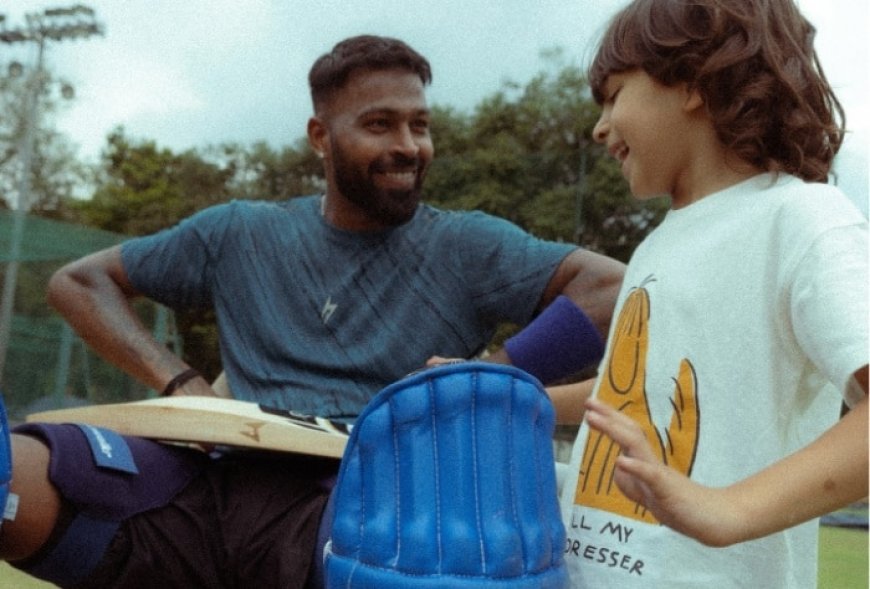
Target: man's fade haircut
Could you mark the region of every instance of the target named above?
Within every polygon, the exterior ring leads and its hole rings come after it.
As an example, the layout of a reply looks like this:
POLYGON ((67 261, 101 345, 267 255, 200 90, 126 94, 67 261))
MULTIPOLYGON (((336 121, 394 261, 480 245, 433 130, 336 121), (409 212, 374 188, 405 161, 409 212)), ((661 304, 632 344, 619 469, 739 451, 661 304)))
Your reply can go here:
POLYGON ((605 100, 604 85, 609 75, 639 68, 663 85, 672 86, 683 83, 702 96, 720 142, 744 160, 764 170, 789 173, 809 181, 827 182, 833 159, 842 144, 845 131, 845 113, 827 81, 813 46, 815 29, 801 14, 792 0, 635 0, 613 18, 587 74, 594 99, 601 105, 605 100))
POLYGON ((332 97, 345 86, 352 74, 361 70, 380 71, 394 69, 404 69, 419 76, 424 85, 431 83, 432 77, 430 64, 426 59, 401 40, 387 37, 368 35, 362 35, 346 39, 336 44, 330 52, 323 55, 315 61, 309 73, 309 84, 315 112, 319 112, 332 97))

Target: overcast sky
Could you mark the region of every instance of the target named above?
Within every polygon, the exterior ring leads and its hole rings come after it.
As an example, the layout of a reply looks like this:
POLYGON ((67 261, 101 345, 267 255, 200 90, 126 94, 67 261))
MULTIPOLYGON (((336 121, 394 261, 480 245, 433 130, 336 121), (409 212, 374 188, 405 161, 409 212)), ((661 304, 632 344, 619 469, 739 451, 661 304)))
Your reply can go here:
MULTIPOLYGON (((306 76, 312 62, 341 39, 355 34, 370 33, 401 37, 430 60, 435 78, 429 93, 430 103, 470 110, 483 98, 498 90, 506 79, 524 83, 546 66, 539 53, 560 46, 568 60, 584 65, 609 17, 625 0, 260 0, 81 0, 95 10, 106 31, 103 37, 48 44, 46 66, 76 87, 76 100, 58 117, 58 125, 79 147, 80 156, 95 161, 111 128, 123 124, 129 136, 177 150, 230 142, 248 144, 263 139, 277 148, 303 137, 310 110, 306 76)), ((870 13, 867 0, 797 0, 818 31, 817 45, 824 68, 847 110, 848 126, 855 131, 840 159, 844 187, 867 211, 868 189, 867 143, 870 126, 870 13)), ((3 0, 0 9, 9 28, 24 26, 24 15, 53 7, 79 4, 30 0, 3 0)), ((0 44, 0 67, 13 58, 28 63, 34 53, 0 44)))

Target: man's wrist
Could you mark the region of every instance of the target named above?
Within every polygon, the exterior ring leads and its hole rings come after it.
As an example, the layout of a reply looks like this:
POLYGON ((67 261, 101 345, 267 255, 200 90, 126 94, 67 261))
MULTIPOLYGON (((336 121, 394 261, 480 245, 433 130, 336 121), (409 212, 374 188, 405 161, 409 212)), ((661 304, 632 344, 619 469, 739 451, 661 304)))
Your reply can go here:
POLYGON ((195 368, 188 368, 175 376, 168 382, 160 394, 163 397, 171 396, 174 392, 182 387, 190 381, 196 378, 204 378, 195 368))

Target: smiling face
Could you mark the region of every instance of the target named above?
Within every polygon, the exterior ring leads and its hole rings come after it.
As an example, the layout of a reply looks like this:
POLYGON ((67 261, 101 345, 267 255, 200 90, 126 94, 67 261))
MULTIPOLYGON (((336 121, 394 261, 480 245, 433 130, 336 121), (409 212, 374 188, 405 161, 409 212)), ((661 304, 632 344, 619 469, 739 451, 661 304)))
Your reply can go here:
POLYGON ((687 186, 691 176, 689 168, 693 160, 692 123, 691 111, 686 109, 690 94, 681 87, 667 87, 657 82, 641 70, 633 70, 611 74, 603 85, 604 97, 602 113, 593 131, 595 140, 606 145, 609 153, 620 162, 623 174, 629 183, 632 195, 642 199, 670 194, 676 201, 691 187, 687 186))
POLYGON ((644 199, 660 196, 671 196, 671 208, 680 208, 746 179, 763 171, 741 159, 721 144, 699 92, 689 90, 685 84, 666 86, 639 69, 609 74, 602 87, 602 113, 593 131, 593 138, 607 147, 609 153, 620 162, 623 173, 635 198, 644 199))
POLYGON ((425 99, 423 83, 417 74, 401 69, 384 70, 362 70, 352 74, 347 83, 309 123, 309 138, 314 149, 323 156, 327 183, 325 215, 333 225, 352 230, 381 230, 407 222, 414 214, 419 203, 423 181, 434 151, 429 131, 429 111, 425 99))

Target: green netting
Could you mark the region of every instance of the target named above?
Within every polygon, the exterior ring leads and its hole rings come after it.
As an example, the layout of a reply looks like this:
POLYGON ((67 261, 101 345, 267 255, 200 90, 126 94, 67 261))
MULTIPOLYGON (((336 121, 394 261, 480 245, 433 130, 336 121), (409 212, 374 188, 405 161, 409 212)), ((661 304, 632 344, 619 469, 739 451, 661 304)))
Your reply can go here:
MULTIPOLYGON (((49 220, 28 215, 23 217, 17 246, 13 242, 16 229, 14 213, 0 210, 0 279, 4 285, 12 265, 16 265, 15 293, 1 385, 11 420, 21 420, 26 414, 36 411, 86 403, 117 402, 144 398, 154 393, 93 353, 72 331, 59 315, 48 306, 44 296, 48 280, 54 271, 69 261, 121 242, 126 236, 76 225, 49 220)), ((136 308, 144 323, 150 326, 160 341, 170 341, 176 348, 179 342, 174 329, 174 318, 167 309, 146 301, 137 302, 136 308)))
MULTIPOLYGON (((98 250, 120 243, 126 237, 119 234, 67 223, 63 223, 24 214, 24 225, 18 258, 19 262, 46 261, 69 261, 98 250)), ((15 213, 0 210, 0 262, 9 262, 12 258, 12 239, 15 221, 15 213)))

